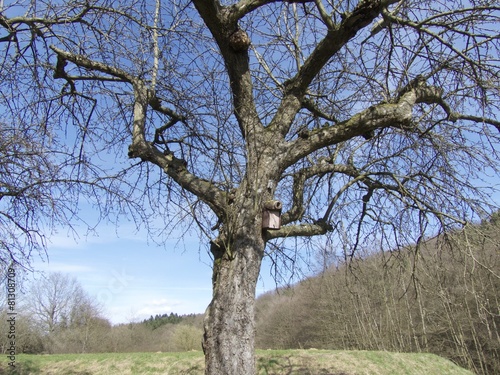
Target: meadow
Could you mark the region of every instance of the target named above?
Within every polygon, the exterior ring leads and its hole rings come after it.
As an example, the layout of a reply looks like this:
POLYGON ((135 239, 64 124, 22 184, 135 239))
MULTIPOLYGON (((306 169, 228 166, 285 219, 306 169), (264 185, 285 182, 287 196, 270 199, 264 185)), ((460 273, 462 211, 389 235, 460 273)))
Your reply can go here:
MULTIPOLYGON (((434 375, 472 375, 472 372, 459 367, 448 360, 432 354, 398 353, 375 351, 335 351, 310 349, 312 350, 257 350, 258 375, 434 375)), ((149 375, 157 374, 170 375, 203 375, 204 359, 202 352, 193 351, 178 353, 111 353, 89 354, 31 355, 24 354, 16 356, 16 368, 9 368, 5 357, 0 363, 0 374, 13 375, 149 375)))

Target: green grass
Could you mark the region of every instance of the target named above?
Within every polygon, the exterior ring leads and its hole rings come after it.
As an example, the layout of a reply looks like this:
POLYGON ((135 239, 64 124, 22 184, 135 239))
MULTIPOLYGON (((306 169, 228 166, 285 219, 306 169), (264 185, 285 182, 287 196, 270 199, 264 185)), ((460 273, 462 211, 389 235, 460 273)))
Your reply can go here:
POLYGON ((449 361, 433 354, 401 353, 365 351, 338 351, 316 350, 292 350, 288 351, 264 351, 258 352, 257 359, 259 374, 274 375, 397 375, 472 375, 472 372, 461 368, 449 361))
MULTIPOLYGON (((432 354, 400 353, 365 351, 289 350, 257 351, 258 375, 400 375, 472 375, 472 373, 455 365, 447 360, 432 354)), ((11 375, 148 375, 156 374, 171 375, 203 375, 204 360, 202 352, 186 352, 184 353, 117 353, 95 354, 37 355, 17 355, 15 369, 9 368, 6 357, 0 361, 0 374, 11 375)))

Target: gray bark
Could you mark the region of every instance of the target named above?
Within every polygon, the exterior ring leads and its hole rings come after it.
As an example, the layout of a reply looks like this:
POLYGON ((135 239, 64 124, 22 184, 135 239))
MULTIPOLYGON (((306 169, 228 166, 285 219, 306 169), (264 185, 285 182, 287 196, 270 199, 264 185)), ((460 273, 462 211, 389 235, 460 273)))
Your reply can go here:
POLYGON ((264 248, 264 243, 254 224, 252 230, 247 231, 231 243, 223 250, 216 244, 212 244, 212 249, 215 256, 213 287, 213 299, 206 311, 204 328, 205 332, 203 346, 205 354, 206 374, 218 374, 222 375, 237 374, 252 374, 256 373, 254 355, 255 331, 254 309, 255 301, 255 290, 264 248))

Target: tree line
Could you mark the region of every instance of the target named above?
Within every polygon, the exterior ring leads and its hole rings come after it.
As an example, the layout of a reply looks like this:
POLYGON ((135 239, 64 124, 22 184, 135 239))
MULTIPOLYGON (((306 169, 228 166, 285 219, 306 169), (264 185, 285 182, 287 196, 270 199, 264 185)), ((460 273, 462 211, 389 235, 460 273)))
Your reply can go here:
MULTIPOLYGON (((35 282, 22 286, 26 291, 25 295, 20 299, 16 317, 16 353, 42 354, 108 352, 178 351, 201 350, 202 324, 200 315, 192 315, 165 314, 156 316, 141 322, 113 325, 104 315, 101 307, 95 298, 86 293, 78 281, 66 274, 57 272, 48 275, 35 282)), ((0 332, 8 332, 7 308, 2 308, 0 315, 0 332)), ((6 334, 0 337, 0 350, 3 354, 10 345, 6 334)), ((6 306, 3 300, 1 306, 6 306)))

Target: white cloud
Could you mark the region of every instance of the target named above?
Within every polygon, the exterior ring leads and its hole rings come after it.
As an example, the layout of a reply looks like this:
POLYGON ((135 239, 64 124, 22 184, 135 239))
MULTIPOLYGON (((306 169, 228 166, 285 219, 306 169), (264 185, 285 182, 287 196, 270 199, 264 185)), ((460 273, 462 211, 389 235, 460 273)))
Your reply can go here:
POLYGON ((52 262, 47 262, 37 264, 37 270, 41 271, 54 272, 59 272, 75 274, 76 273, 82 273, 93 272, 94 270, 93 268, 88 266, 71 264, 56 262, 52 262))
POLYGON ((155 300, 154 300, 150 302, 150 305, 155 306, 162 306, 169 302, 167 299, 163 298, 155 300))
POLYGON ((57 234, 52 236, 51 236, 48 241, 48 247, 52 249, 53 248, 69 249, 73 249, 81 247, 81 242, 86 242, 81 239, 79 239, 73 236, 67 235, 57 234))
POLYGON ((118 324, 132 322, 139 322, 149 318, 151 316, 160 315, 178 311, 182 305, 181 301, 162 298, 154 299, 140 305, 132 304, 132 299, 128 298, 129 299, 121 299, 105 308, 105 315, 110 319, 113 324, 118 324))
POLYGON ((146 303, 140 308, 136 312, 137 317, 142 320, 148 318, 152 315, 163 314, 173 312, 175 308, 181 305, 181 301, 172 300, 168 300, 164 298, 156 299, 146 303))
POLYGON ((83 230, 77 230, 77 232, 73 232, 67 228, 61 227, 56 229, 54 234, 49 237, 48 242, 49 249, 80 249, 94 245, 117 243, 121 241, 134 241, 147 243, 147 234, 142 232, 138 233, 135 225, 129 224, 123 224, 118 227, 111 225, 101 225, 94 231, 96 232, 87 233, 83 230))

